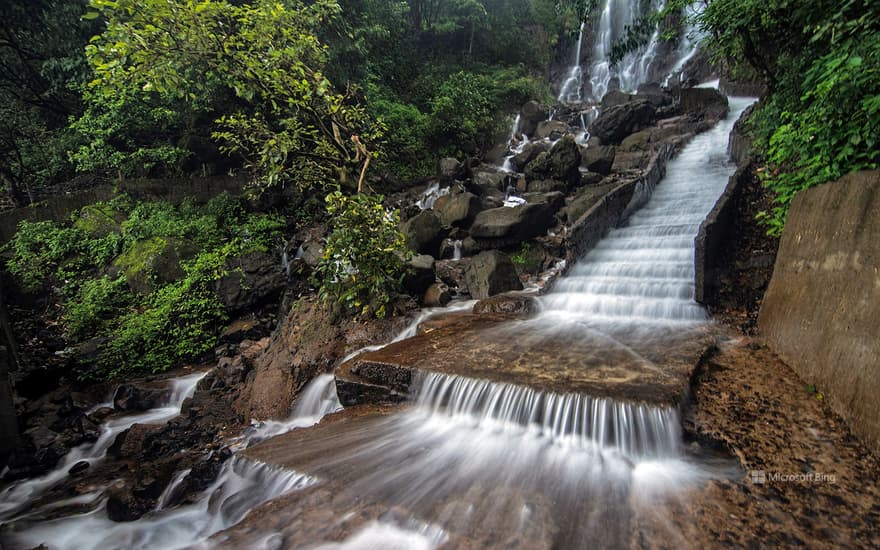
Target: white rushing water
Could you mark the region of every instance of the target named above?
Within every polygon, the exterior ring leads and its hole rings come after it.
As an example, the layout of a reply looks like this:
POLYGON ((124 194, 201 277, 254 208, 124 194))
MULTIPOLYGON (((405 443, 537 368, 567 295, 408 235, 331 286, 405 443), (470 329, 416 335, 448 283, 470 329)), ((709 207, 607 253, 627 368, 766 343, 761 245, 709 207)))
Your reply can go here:
POLYGON ((659 43, 659 31, 655 30, 646 44, 627 54, 615 67, 610 60, 613 44, 625 36, 627 27, 633 26, 644 16, 651 11, 656 11, 664 7, 666 0, 651 0, 646 4, 641 0, 601 0, 599 17, 595 32, 592 50, 589 79, 591 88, 591 95, 597 102, 608 92, 612 78, 618 78, 620 90, 630 93, 635 92, 639 86, 650 79, 659 43), (647 4, 648 12, 642 9, 647 4))
MULTIPOLYGON (((206 375, 205 371, 172 380, 170 394, 162 406, 142 413, 112 418, 101 425, 99 438, 94 442, 84 444, 71 450, 52 471, 40 477, 14 483, 4 490, 0 502, 0 519, 8 518, 32 500, 67 477, 71 467, 82 461, 93 465, 105 457, 108 449, 113 443, 118 435, 135 424, 161 424, 178 415, 184 401, 192 396, 199 381, 206 375)), ((112 401, 101 405, 112 406, 112 401)))
POLYGON ((622 227, 614 229, 542 299, 544 320, 552 322, 581 322, 599 326, 606 325, 694 325, 707 320, 705 309, 694 301, 694 240, 702 223, 723 191, 735 167, 728 159, 727 148, 728 137, 734 123, 741 113, 754 100, 749 98, 730 98, 731 114, 711 130, 695 137, 678 157, 667 163, 666 174, 645 206, 634 213, 622 227))
MULTIPOLYGON (((177 487, 184 481, 189 472, 185 470, 178 473, 160 498, 156 510, 133 522, 119 523, 111 521, 106 514, 103 496, 99 493, 79 497, 84 502, 97 502, 97 506, 88 513, 47 521, 11 523, 4 542, 11 542, 15 548, 30 548, 46 543, 52 550, 167 549, 186 548, 204 541, 217 532, 237 523, 252 509, 262 503, 293 490, 304 488, 315 482, 309 476, 234 456, 224 464, 216 480, 194 504, 168 507, 168 503, 177 487)), ((234 443, 233 448, 239 449, 266 438, 298 428, 314 425, 326 414, 341 409, 335 390, 335 378, 328 373, 317 377, 304 389, 289 420, 282 422, 267 422, 256 424, 234 443)), ((192 391, 203 373, 175 381, 174 401, 182 402, 192 391)), ((163 408, 152 411, 152 422, 165 421, 179 413, 179 405, 174 413, 163 408)))
POLYGON ((573 103, 580 102, 582 98, 582 77, 581 58, 585 24, 581 21, 578 37, 574 60, 569 69, 566 79, 561 87, 557 100, 561 103, 573 103))

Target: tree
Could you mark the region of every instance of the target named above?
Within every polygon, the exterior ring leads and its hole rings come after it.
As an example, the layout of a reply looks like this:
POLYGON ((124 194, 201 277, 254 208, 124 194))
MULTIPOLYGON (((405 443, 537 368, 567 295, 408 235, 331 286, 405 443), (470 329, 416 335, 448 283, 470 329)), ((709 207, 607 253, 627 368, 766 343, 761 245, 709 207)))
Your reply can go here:
POLYGON ((65 156, 71 134, 65 130, 69 116, 78 114, 81 108, 77 86, 87 78, 88 70, 82 48, 97 26, 80 19, 86 8, 86 0, 6 0, 0 3, 0 17, 3 21, 0 31, 0 182, 10 194, 14 204, 20 206, 32 201, 35 186, 53 183, 73 172, 65 156))
POLYGON ((317 36, 323 25, 339 13, 339 5, 333 0, 279 2, 266 0, 240 5, 221 0, 185 0, 174 3, 163 0, 91 0, 89 17, 105 17, 107 28, 85 50, 97 76, 90 86, 90 101, 97 105, 111 103, 123 89, 134 98, 169 106, 179 101, 198 112, 214 112, 217 95, 232 94, 231 114, 220 114, 214 134, 226 152, 243 156, 263 186, 290 183, 306 188, 337 182, 352 188, 368 157, 377 154, 373 145, 381 134, 381 126, 373 122, 357 101, 357 91, 351 87, 339 93, 324 74, 328 52, 317 36), (351 137, 358 136, 361 147, 351 137))

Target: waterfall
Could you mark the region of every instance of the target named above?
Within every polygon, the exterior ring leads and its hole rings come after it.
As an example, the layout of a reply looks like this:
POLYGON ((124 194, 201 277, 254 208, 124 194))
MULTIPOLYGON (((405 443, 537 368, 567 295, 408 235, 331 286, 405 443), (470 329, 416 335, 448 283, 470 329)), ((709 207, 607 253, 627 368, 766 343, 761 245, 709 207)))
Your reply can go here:
POLYGON ((752 100, 748 98, 730 98, 731 115, 713 129, 694 138, 679 156, 668 163, 665 176, 646 205, 632 215, 622 227, 614 229, 543 298, 543 318, 549 322, 580 321, 595 325, 643 326, 699 324, 707 319, 705 309, 694 301, 694 240, 701 224, 722 192, 734 168, 727 158, 727 137, 737 117, 752 100))
POLYGON ((453 260, 457 261, 461 259, 462 255, 461 249, 462 245, 462 240, 456 240, 452 242, 454 247, 453 254, 453 260))
MULTIPOLYGON (((639 86, 650 79, 659 43, 659 31, 655 30, 646 44, 627 54, 614 68, 610 61, 611 51, 614 43, 625 36, 626 28, 634 25, 648 12, 642 12, 642 0, 602 0, 600 13, 593 43, 590 70, 591 97, 598 102, 609 90, 613 78, 619 79, 619 89, 630 93, 635 92, 639 86)), ((650 11, 656 11, 664 8, 665 0, 652 0, 649 4, 650 11)))
POLYGON ((582 99, 582 79, 581 56, 585 24, 581 21, 575 55, 573 62, 569 69, 567 77, 560 90, 557 100, 561 103, 579 103, 582 99))
POLYGON ((574 394, 563 395, 543 392, 509 384, 502 384, 445 374, 427 373, 419 384, 417 404, 432 415, 439 415, 460 421, 474 429, 500 429, 510 432, 530 433, 576 450, 609 449, 631 457, 668 457, 677 455, 681 440, 680 422, 677 411, 671 407, 657 407, 574 394))
POLYGON ((95 442, 83 444, 71 450, 52 471, 40 477, 14 483, 4 489, 0 503, 0 519, 8 518, 41 494, 66 478, 71 467, 82 461, 94 464, 102 460, 118 435, 135 424, 161 424, 180 414, 184 400, 192 396, 199 381, 206 375, 204 371, 172 380, 168 396, 159 407, 142 413, 112 418, 106 421, 100 428, 100 435, 95 442))
MULTIPOLYGON (((204 541, 213 534, 238 522, 252 509, 260 504, 285 493, 312 485, 316 481, 312 477, 234 455, 224 464, 214 483, 194 503, 175 507, 168 506, 191 470, 179 471, 159 497, 156 510, 134 522, 118 523, 108 519, 101 492, 49 505, 46 509, 64 504, 91 504, 93 508, 87 513, 41 522, 39 512, 12 519, 16 524, 10 537, 17 547, 34 547, 47 542, 50 548, 78 550, 86 549, 161 548, 187 548, 204 541)), ((325 415, 341 408, 335 389, 334 375, 323 374, 312 380, 303 390, 288 420, 256 423, 243 435, 232 442, 231 449, 239 450, 259 441, 294 429, 313 425, 325 415)), ((141 422, 160 423, 179 414, 181 405, 193 392, 205 372, 173 380, 168 406, 107 423, 103 430, 115 434, 135 423, 141 422)), ((98 455, 103 456, 108 446, 99 445, 103 438, 86 452, 75 450, 70 453, 98 455)), ((67 475, 67 466, 61 466, 56 482, 67 475)), ((10 499, 8 489, 4 494, 4 504, 10 499)))

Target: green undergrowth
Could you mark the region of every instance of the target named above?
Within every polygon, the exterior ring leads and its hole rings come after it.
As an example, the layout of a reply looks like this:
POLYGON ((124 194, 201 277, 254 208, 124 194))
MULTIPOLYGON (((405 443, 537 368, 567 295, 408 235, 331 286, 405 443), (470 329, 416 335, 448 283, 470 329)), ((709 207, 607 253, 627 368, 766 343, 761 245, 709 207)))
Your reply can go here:
POLYGON ((85 376, 104 377, 130 373, 162 371, 184 361, 195 359, 211 350, 227 313, 214 290, 214 283, 228 272, 229 259, 254 251, 264 251, 277 244, 284 222, 278 215, 246 213, 240 199, 223 193, 202 206, 186 201, 178 206, 165 202, 135 202, 125 195, 78 210, 67 222, 23 222, 8 247, 12 255, 6 266, 21 287, 32 293, 51 292, 64 309, 63 324, 72 343, 97 342, 96 368, 85 376))

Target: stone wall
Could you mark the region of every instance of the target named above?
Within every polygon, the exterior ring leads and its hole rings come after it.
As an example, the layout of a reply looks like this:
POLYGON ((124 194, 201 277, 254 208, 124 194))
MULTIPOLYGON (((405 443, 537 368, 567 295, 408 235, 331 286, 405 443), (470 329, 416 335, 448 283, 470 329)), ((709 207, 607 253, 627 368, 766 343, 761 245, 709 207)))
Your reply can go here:
POLYGON ((695 240, 695 298, 697 302, 708 305, 714 303, 718 288, 718 273, 722 266, 723 260, 721 256, 725 241, 731 238, 735 218, 734 205, 741 188, 751 176, 750 155, 751 138, 745 132, 745 124, 754 109, 754 105, 746 109, 735 124, 729 139, 728 152, 738 167, 737 171, 729 178, 727 186, 702 224, 695 240))
POLYGON ((177 204, 187 197, 191 197, 198 202, 206 201, 224 191, 237 194, 241 192, 246 180, 240 177, 208 177, 210 178, 141 180, 124 180, 112 185, 101 185, 82 191, 54 197, 27 207, 18 208, 0 213, 0 244, 10 241, 21 221, 60 221, 67 218, 72 212, 84 206, 108 199, 121 191, 141 199, 167 200, 177 204))
POLYGON ((648 200, 657 184, 665 173, 666 162, 674 155, 675 147, 670 144, 663 144, 654 155, 642 176, 623 182, 602 198, 572 225, 567 241, 569 266, 574 259, 584 257, 610 229, 619 225, 648 200))
POLYGON ((823 394, 834 410, 846 419, 854 432, 865 440, 876 452, 880 450, 880 300, 880 171, 852 173, 838 181, 799 193, 793 201, 781 242, 773 276, 760 312, 759 327, 769 344, 798 374, 806 383, 812 384, 823 394))

